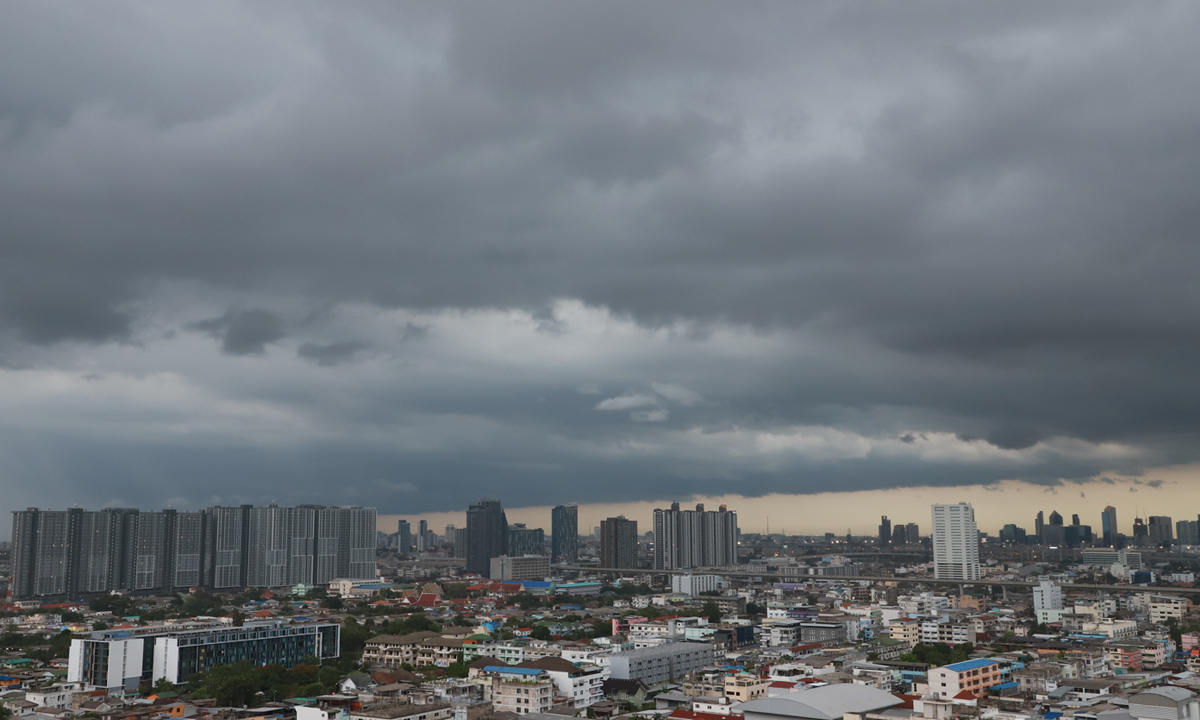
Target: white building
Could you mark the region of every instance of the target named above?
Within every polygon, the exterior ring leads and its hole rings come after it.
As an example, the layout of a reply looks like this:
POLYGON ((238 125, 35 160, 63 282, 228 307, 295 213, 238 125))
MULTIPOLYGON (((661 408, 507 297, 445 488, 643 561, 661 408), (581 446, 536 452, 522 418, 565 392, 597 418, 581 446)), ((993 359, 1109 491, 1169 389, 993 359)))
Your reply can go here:
POLYGON ((704 592, 718 591, 722 586, 721 577, 716 575, 698 575, 688 574, 672 576, 672 592, 683 594, 694 597, 704 592))
POLYGON ((1037 587, 1033 589, 1034 610, 1040 623, 1058 622, 1064 613, 1064 605, 1062 589, 1059 585, 1049 580, 1041 579, 1037 587))
POLYGON ((1164 623, 1171 618, 1182 620, 1190 603, 1183 597, 1157 595, 1152 597, 1149 606, 1150 620, 1154 623, 1164 623))
POLYGON ((934 504, 932 508, 934 569, 936 579, 957 580, 976 580, 980 578, 979 554, 979 537, 972 507, 969 503, 961 502, 954 505, 934 504))
POLYGON ((695 670, 699 670, 713 663, 715 656, 714 646, 706 643, 679 642, 619 653, 615 653, 607 658, 612 679, 637 679, 648 685, 652 685, 680 678, 695 670))

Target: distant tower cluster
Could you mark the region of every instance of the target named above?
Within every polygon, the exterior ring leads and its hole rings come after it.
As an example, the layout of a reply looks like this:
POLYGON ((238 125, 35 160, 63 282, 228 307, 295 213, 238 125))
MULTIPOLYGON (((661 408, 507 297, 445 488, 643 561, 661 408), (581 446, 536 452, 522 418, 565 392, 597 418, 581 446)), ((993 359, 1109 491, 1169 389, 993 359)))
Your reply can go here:
POLYGON ((202 587, 216 590, 248 586, 271 587, 327 583, 338 578, 370 579, 375 577, 376 517, 375 508, 306 506, 292 507, 214 507, 192 513, 172 509, 151 512, 129 509, 43 511, 35 508, 14 512, 12 551, 12 592, 14 598, 71 597, 114 590, 143 591, 168 591, 202 587))
POLYGON ((655 545, 654 552, 654 569, 672 570, 736 564, 739 533, 736 511, 730 511, 723 505, 716 511, 705 511, 703 504, 697 504, 695 510, 680 510, 677 501, 668 509, 654 509, 653 516, 655 545))
POLYGON ((932 506, 933 533, 932 537, 935 578, 951 580, 975 580, 980 578, 979 551, 979 537, 972 505, 963 502, 952 505, 936 504, 932 506))

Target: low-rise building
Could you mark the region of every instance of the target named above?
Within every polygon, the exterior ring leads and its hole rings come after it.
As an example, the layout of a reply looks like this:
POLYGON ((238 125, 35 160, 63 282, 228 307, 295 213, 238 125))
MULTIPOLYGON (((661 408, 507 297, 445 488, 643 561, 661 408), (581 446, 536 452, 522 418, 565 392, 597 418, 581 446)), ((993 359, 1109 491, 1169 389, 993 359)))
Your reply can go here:
POLYGON ((978 698, 983 696, 989 688, 1001 682, 1000 666, 995 660, 985 659, 975 659, 931 669, 928 673, 929 693, 937 697, 948 699, 956 698, 961 692, 967 692, 978 698))
POLYGON ((483 668, 482 675, 492 677, 492 702, 495 710, 501 712, 512 712, 517 714, 546 713, 553 705, 555 684, 546 671, 535 668, 488 666, 483 668))
POLYGON ((736 702, 747 702, 767 696, 770 685, 770 681, 749 673, 739 673, 726 676, 724 680, 723 694, 728 700, 736 702))
POLYGON ((608 656, 607 661, 612 679, 639 680, 648 685, 652 685, 683 677, 692 671, 699 670, 713 663, 715 655, 713 646, 706 643, 678 642, 617 653, 608 656))
POLYGON ((1169 619, 1182 620, 1191 603, 1185 598, 1181 597, 1156 595, 1152 597, 1149 603, 1149 611, 1151 623, 1164 624, 1169 619))
POLYGON ((569 699, 576 709, 586 708, 604 699, 603 684, 609 678, 610 672, 609 668, 590 664, 577 665, 558 657, 546 657, 535 660, 524 661, 519 667, 543 670, 554 683, 560 696, 569 699))
POLYGON ((514 556, 501 555, 490 560, 490 579, 504 581, 531 581, 544 580, 550 576, 550 559, 545 556, 534 555, 514 556))

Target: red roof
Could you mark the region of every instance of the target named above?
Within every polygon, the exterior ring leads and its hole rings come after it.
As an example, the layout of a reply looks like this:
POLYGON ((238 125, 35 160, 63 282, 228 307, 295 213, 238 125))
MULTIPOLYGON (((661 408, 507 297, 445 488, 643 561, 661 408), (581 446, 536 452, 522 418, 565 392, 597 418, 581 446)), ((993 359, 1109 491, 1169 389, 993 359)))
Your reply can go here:
POLYGON ((915 700, 919 700, 922 696, 907 694, 893 693, 894 696, 902 700, 904 702, 899 707, 905 709, 912 709, 914 708, 913 704, 915 700))
POLYGON ((667 717, 678 720, 730 720, 730 716, 721 714, 697 712, 677 708, 667 717))
POLYGON ((786 688, 790 689, 795 687, 797 683, 792 682, 778 681, 770 683, 769 687, 776 688, 786 688))
POLYGON ((964 690, 954 696, 956 700, 957 699, 963 699, 970 700, 977 699, 975 694, 972 691, 964 690))

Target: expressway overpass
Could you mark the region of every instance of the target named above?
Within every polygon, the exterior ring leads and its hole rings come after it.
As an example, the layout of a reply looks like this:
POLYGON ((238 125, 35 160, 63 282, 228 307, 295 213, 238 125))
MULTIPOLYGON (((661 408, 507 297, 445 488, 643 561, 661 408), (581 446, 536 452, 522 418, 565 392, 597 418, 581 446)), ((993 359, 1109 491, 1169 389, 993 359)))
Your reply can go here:
MULTIPOLYGON (((562 569, 596 573, 609 573, 625 575, 665 575, 710 574, 732 578, 759 579, 764 582, 836 582, 855 581, 888 582, 899 584, 915 584, 1031 588, 1037 585, 1037 581, 984 579, 972 581, 948 580, 938 580, 928 576, 830 576, 808 575, 785 576, 772 573, 729 571, 719 568, 698 568, 690 570, 664 570, 613 568, 574 565, 570 566, 554 566, 562 569)), ((1136 592, 1193 597, 1200 596, 1200 588, 1162 587, 1135 585, 1121 585, 1070 583, 1063 586, 1068 589, 1116 592, 1136 592)))

